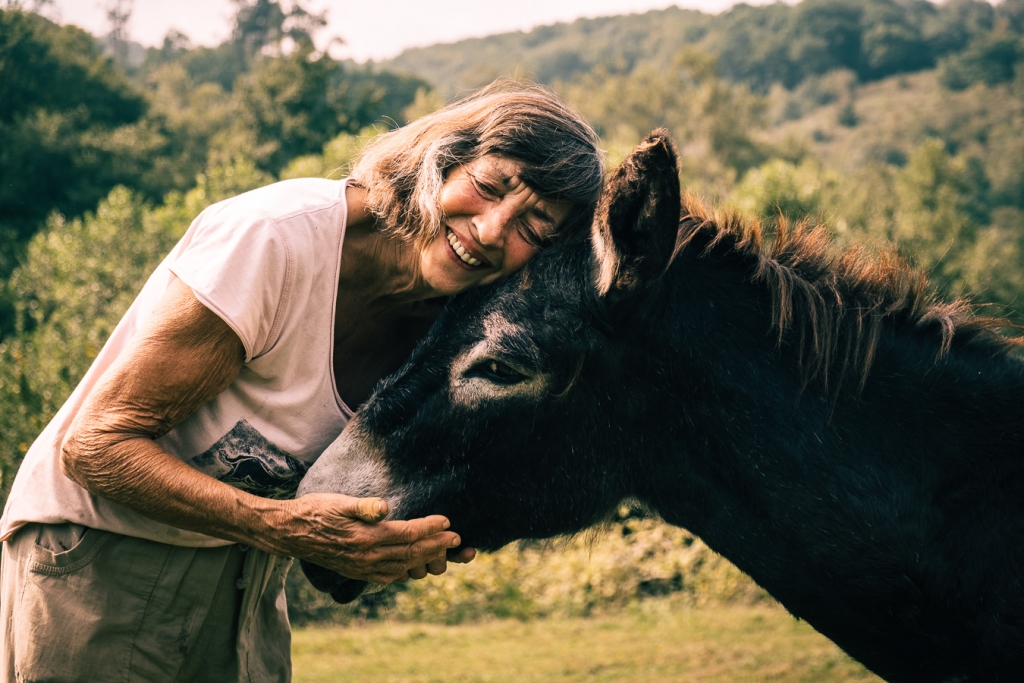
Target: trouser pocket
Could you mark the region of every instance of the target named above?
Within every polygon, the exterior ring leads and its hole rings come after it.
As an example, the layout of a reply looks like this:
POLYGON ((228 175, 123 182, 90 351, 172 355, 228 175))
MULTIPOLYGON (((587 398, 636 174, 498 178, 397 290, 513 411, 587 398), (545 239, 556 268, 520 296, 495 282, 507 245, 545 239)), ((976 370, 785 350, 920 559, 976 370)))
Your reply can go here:
POLYGON ((34 572, 51 575, 63 575, 76 572, 87 566, 110 538, 110 534, 73 523, 62 524, 33 524, 23 531, 32 541, 29 569, 34 572))

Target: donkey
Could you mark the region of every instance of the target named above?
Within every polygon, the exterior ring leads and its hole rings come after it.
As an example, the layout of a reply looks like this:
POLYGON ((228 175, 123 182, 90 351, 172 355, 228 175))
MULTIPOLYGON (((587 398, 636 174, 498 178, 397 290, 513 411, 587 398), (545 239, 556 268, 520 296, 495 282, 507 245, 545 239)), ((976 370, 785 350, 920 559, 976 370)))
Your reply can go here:
MULTIPOLYGON (((446 514, 467 545, 492 550, 518 538, 541 538, 578 531, 605 518, 622 498, 635 497, 670 523, 687 528, 763 586, 796 617, 805 620, 878 675, 892 681, 1010 681, 1024 676, 1024 362, 1014 352, 1022 340, 1001 335, 1002 321, 977 316, 965 301, 943 302, 930 295, 924 278, 897 258, 837 249, 819 226, 781 226, 770 243, 757 225, 707 210, 695 198, 680 196, 675 152, 664 131, 655 131, 610 178, 589 240, 551 247, 515 277, 452 300, 403 368, 384 382, 304 479, 298 492, 331 491, 384 497, 396 518, 446 514)), ((314 585, 343 601, 356 597, 363 585, 307 564, 304 568, 314 585)))

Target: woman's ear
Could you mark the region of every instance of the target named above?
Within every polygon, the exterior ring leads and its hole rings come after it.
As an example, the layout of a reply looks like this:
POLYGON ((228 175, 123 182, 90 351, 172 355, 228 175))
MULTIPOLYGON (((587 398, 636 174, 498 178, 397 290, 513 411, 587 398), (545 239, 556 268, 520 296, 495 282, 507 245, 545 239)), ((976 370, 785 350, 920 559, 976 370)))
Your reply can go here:
POLYGON ((658 279, 666 270, 675 248, 681 206, 676 149, 666 129, 657 129, 649 134, 633 151, 612 175, 603 191, 592 228, 592 239, 596 261, 594 279, 598 294, 603 297, 612 292, 628 293, 642 290, 658 279))

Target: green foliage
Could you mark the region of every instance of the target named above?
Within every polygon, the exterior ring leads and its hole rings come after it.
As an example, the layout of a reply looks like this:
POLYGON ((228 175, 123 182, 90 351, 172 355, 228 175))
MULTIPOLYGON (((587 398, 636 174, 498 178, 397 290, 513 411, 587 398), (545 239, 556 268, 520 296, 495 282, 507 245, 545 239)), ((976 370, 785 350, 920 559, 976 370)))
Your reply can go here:
POLYGON ((984 83, 988 85, 996 85, 1014 80, 1017 64, 1024 59, 1024 43, 1018 35, 989 35, 980 36, 971 42, 963 52, 952 55, 941 63, 941 81, 947 87, 953 90, 963 90, 975 83, 984 83))
POLYGON ((341 108, 341 97, 330 81, 338 66, 328 55, 314 56, 311 46, 306 46, 285 57, 260 61, 254 73, 241 79, 238 86, 239 113, 255 136, 253 154, 262 168, 276 174, 292 157, 318 151, 325 142, 341 131, 348 122, 341 108))
POLYGON ((1009 30, 1018 34, 1024 34, 1024 0, 1004 0, 994 8, 998 20, 1005 22, 1009 30))
MULTIPOLYGON (((0 140, 0 220, 16 240, 0 249, 11 266, 12 249, 17 250, 49 212, 55 208, 70 216, 90 208, 118 182, 132 182, 145 168, 145 157, 158 146, 150 129, 136 125, 145 112, 145 101, 100 53, 93 37, 74 26, 59 26, 39 16, 15 10, 0 10, 0 140)), ((9 269, 0 273, 5 278, 9 269)))
POLYGON ((896 192, 898 207, 894 217, 891 238, 929 272, 933 281, 949 294, 984 293, 991 299, 991 286, 999 291, 1019 293, 1020 273, 1024 235, 1019 232, 1019 224, 1004 226, 991 226, 990 187, 981 162, 974 157, 949 155, 940 141, 932 140, 924 143, 913 153, 906 167, 897 175, 896 192))
POLYGON ((236 7, 235 25, 232 36, 232 42, 250 59, 268 48, 279 48, 284 40, 288 39, 300 46, 311 45, 313 33, 326 26, 325 13, 315 14, 307 10, 298 2, 293 2, 287 13, 278 1, 272 0, 231 0, 236 7))
POLYGON ((73 26, 59 26, 37 15, 14 10, 0 10, 0 54, 4 55, 0 67, 3 77, 0 81, 0 121, 9 122, 26 112, 38 109, 53 111, 67 111, 82 108, 87 110, 91 122, 113 126, 133 122, 144 112, 144 103, 124 78, 111 68, 98 49, 94 37, 73 26))
POLYGON ((847 102, 840 110, 836 121, 842 126, 851 128, 856 126, 859 120, 856 114, 856 111, 853 102, 847 102))
POLYGON ((571 84, 559 84, 559 88, 571 104, 578 109, 612 148, 612 156, 622 156, 650 130, 662 126, 668 128, 684 152, 681 160, 684 179, 695 186, 712 191, 719 191, 747 169, 760 163, 769 155, 768 147, 757 140, 753 134, 764 125, 765 102, 745 87, 727 83, 715 76, 715 60, 691 50, 684 50, 676 56, 672 69, 660 70, 649 67, 640 68, 630 75, 618 74, 599 68, 571 84))
POLYGON ((418 88, 424 87, 420 80, 385 74, 378 75, 368 69, 347 71, 327 55, 316 55, 309 44, 284 57, 260 61, 253 73, 240 79, 236 89, 239 99, 238 112, 254 139, 252 154, 261 168, 276 174, 294 157, 319 151, 326 142, 341 132, 355 133, 391 111, 396 115, 412 103, 418 88))
POLYGON ((151 99, 151 116, 158 122, 168 143, 163 153, 155 156, 153 162, 154 171, 161 174, 168 190, 183 190, 191 186, 196 176, 210 164, 224 164, 246 154, 251 142, 251 136, 238 123, 237 102, 215 82, 193 83, 182 63, 172 62, 154 69, 147 74, 145 84, 151 99))
POLYGON ((727 80, 747 84, 757 92, 766 93, 775 82, 792 89, 807 79, 838 69, 852 70, 862 82, 932 68, 938 59, 959 52, 974 40, 986 40, 1000 25, 1019 38, 1024 22, 1020 0, 1009 0, 995 7, 982 0, 953 0, 937 5, 925 0, 805 0, 794 6, 776 3, 755 7, 742 3, 717 16, 673 7, 637 15, 581 20, 518 32, 410 50, 384 63, 386 67, 419 75, 448 95, 469 87, 478 87, 500 75, 523 74, 547 83, 573 81, 599 67, 627 77, 643 69, 668 70, 681 47, 690 46, 718 59, 718 75, 727 80))
POLYGON ((298 2, 293 2, 287 12, 277 0, 231 0, 236 9, 234 25, 230 39, 218 46, 210 48, 202 47, 190 49, 188 38, 176 31, 169 32, 160 48, 149 49, 138 75, 143 80, 154 70, 170 63, 176 63, 184 68, 193 83, 215 83, 227 92, 231 92, 237 78, 250 71, 261 54, 274 54, 280 56, 285 40, 298 47, 311 44, 313 34, 327 24, 324 15, 311 13, 298 2))
POLYGON ((325 145, 321 154, 300 156, 294 159, 281 172, 280 179, 307 177, 320 177, 341 178, 347 175, 359 151, 378 131, 373 128, 366 128, 357 135, 342 133, 325 145))
POLYGON ((740 210, 770 221, 780 215, 792 220, 821 219, 826 215, 826 199, 834 194, 840 181, 838 175, 822 168, 816 160, 808 158, 797 164, 776 158, 748 172, 734 190, 730 198, 730 203, 740 210))

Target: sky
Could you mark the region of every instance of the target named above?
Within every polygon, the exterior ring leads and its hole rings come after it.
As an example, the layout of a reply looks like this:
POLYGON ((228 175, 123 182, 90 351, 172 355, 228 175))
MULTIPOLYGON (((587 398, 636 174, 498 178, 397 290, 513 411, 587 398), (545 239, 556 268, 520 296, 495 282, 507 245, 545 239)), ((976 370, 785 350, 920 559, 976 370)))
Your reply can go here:
MULTIPOLYGON (((406 48, 518 30, 579 18, 643 12, 675 5, 710 12, 720 12, 735 4, 735 0, 570 0, 306 0, 302 6, 315 11, 326 10, 329 24, 317 38, 322 49, 336 36, 344 42, 331 49, 332 56, 360 61, 388 59, 406 48)), ((193 45, 217 45, 229 35, 234 12, 231 0, 134 0, 132 14, 127 27, 129 38, 146 46, 158 46, 169 30, 175 29, 189 36, 193 45)), ((98 36, 109 31, 105 10, 112 0, 51 0, 51 7, 43 13, 63 23, 75 24, 98 36)), ((747 0, 748 4, 765 4, 771 0, 747 0)))

